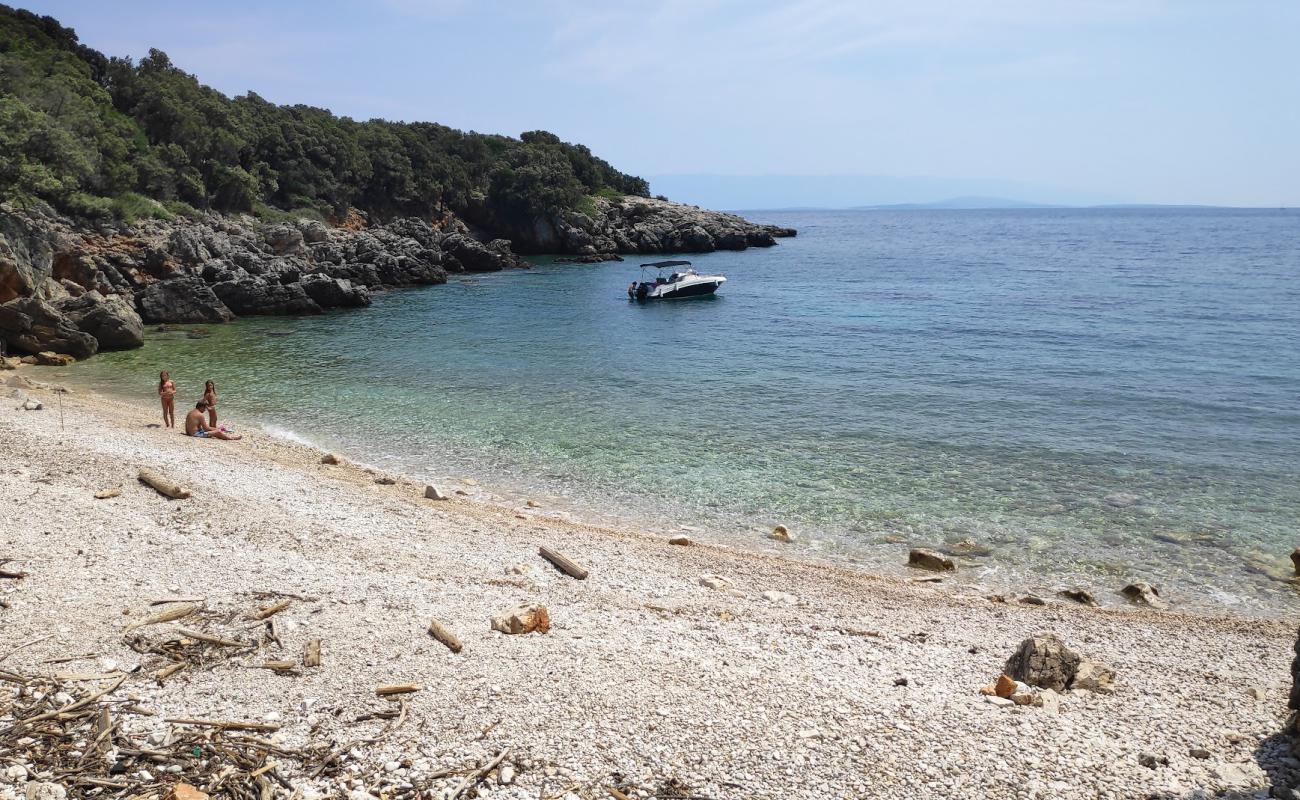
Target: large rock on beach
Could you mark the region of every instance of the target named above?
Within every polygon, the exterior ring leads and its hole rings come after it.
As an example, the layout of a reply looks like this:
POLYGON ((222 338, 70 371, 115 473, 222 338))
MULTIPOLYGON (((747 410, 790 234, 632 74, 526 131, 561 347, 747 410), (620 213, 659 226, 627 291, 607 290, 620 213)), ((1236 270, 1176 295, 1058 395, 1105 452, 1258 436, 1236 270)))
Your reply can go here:
POLYGON ((1059 692, 1064 691, 1069 686, 1082 659, 1079 655, 1053 634, 1047 633, 1025 639, 1007 662, 1003 672, 1014 679, 1033 686, 1052 689, 1059 692))
POLYGON ((78 329, 76 325, 50 304, 32 295, 0 305, 0 336, 11 351, 30 354, 46 351, 69 354, 78 359, 89 357, 98 351, 98 343, 93 336, 78 329))
POLYGON ((914 548, 909 552, 908 565, 917 568, 935 571, 951 571, 957 569, 953 560, 936 551, 924 548, 914 548))
POLYGON ((138 298, 141 318, 145 323, 200 324, 229 322, 234 319, 234 314, 197 275, 188 275, 183 277, 152 283, 145 287, 138 298))
POLYGON ((144 324, 133 304, 119 295, 104 296, 97 291, 92 290, 59 302, 58 309, 78 328, 96 339, 100 350, 120 350, 138 347, 143 344, 144 324))
POLYGON ((1122 588, 1122 594, 1134 604, 1145 606, 1155 609, 1168 609, 1168 603, 1159 596, 1159 589, 1144 581, 1136 581, 1122 588))

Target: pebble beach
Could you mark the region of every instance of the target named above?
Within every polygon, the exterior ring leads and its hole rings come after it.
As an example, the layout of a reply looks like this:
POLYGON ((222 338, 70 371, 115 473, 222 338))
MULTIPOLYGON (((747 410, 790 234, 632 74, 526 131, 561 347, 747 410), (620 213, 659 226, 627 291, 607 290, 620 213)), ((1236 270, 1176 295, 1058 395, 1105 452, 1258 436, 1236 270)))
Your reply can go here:
POLYGON ((194 440, 156 426, 154 411, 81 390, 55 394, 58 370, 31 368, 9 374, 0 415, 0 568, 25 575, 0 582, 0 798, 21 798, 53 783, 71 796, 165 797, 182 777, 202 775, 208 757, 167 748, 184 737, 233 735, 185 720, 260 724, 273 767, 259 774, 270 797, 715 798, 1090 798, 1267 796, 1272 782, 1290 783, 1300 770, 1283 737, 1294 630, 1282 621, 1162 612, 1119 605, 1091 608, 1051 597, 1042 606, 1008 602, 955 573, 884 577, 800 559, 799 534, 777 554, 712 544, 706 529, 681 546, 650 530, 596 528, 559 518, 523 497, 512 505, 476 501, 472 477, 437 488, 445 500, 425 499, 425 485, 348 462, 322 463, 323 452, 253 432, 239 443, 194 440), (111 687, 121 701, 112 738, 85 760, 128 789, 94 788, 32 749, 14 715, 54 681, 69 703, 111 687), (1050 705, 1012 705, 981 695, 1023 639, 1049 631, 1080 653, 1115 670, 1114 691, 1066 690, 1050 705), (525 605, 547 609, 549 631, 511 635, 493 629, 492 618, 525 605), (136 479, 144 468, 190 490, 186 499, 170 499, 136 479), (542 545, 562 552, 590 574, 577 581, 537 555, 542 545), (142 625, 152 614, 186 603, 196 608, 187 618, 142 625), (431 619, 458 638, 459 653, 429 634, 431 619), (320 666, 302 666, 303 653, 318 640, 320 666), (240 646, 195 642, 194 631, 240 646), (412 690, 380 697, 380 686, 412 690))

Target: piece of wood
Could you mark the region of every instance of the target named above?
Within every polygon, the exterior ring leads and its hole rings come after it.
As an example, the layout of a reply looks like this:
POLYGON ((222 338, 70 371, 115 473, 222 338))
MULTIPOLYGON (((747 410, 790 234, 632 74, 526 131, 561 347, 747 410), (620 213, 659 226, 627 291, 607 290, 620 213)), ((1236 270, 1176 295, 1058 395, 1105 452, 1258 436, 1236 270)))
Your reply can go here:
POLYGON ((172 597, 168 598, 158 598, 150 601, 149 606, 163 605, 173 603, 197 603, 201 605, 207 599, 204 597, 172 597))
POLYGON ((430 620, 428 628, 428 633, 454 653, 459 653, 462 649, 462 645, 458 638, 435 618, 430 620))
POLYGON ((382 697, 411 693, 419 691, 423 688, 420 684, 411 683, 396 685, 380 686, 376 688, 376 694, 382 697))
POLYGON ((293 661, 268 661, 259 666, 264 669, 268 669, 280 673, 296 673, 298 665, 293 661))
POLYGON ((141 469, 138 474, 138 480, 144 483, 163 495, 175 499, 187 499, 191 497, 191 491, 169 480, 163 476, 151 470, 141 469))
POLYGON ((545 546, 540 546, 539 554, 561 571, 579 580, 587 579, 589 572, 563 554, 545 546))
POLYGON ((161 686, 166 679, 189 666, 188 662, 176 662, 165 667, 157 672, 154 676, 154 680, 161 686))
POLYGON ((607 787, 607 791, 611 798, 615 800, 631 800, 628 796, 616 788, 612 787, 607 787))
POLYGON ((287 600, 283 600, 270 606, 265 607, 250 615, 251 619, 258 620, 264 620, 290 607, 291 601, 287 600))
POLYGON ((250 646, 250 643, 237 640, 231 640, 208 634, 201 632, 178 628, 177 631, 183 637, 196 640, 202 642, 225 647, 245 647, 250 646))
POLYGON ((192 602, 184 602, 172 605, 142 620, 130 624, 125 628, 125 632, 129 632, 138 628, 150 625, 179 620, 195 613, 201 608, 201 604, 192 602))
POLYGON ((119 496, 121 492, 120 488, 115 487, 98 491, 94 495, 94 499, 110 499, 119 496))
POLYGON ((456 800, 471 787, 476 785, 503 761, 510 751, 506 748, 484 767, 476 771, 466 778, 450 796, 448 800, 456 800))
POLYGON ((219 728, 224 730, 241 731, 275 732, 281 727, 273 724, 238 721, 208 720, 202 719, 174 718, 166 718, 165 723, 201 727, 219 728))
POLYGON ((321 664, 321 639, 311 639, 306 644, 304 649, 303 662, 303 667, 319 667, 321 664))

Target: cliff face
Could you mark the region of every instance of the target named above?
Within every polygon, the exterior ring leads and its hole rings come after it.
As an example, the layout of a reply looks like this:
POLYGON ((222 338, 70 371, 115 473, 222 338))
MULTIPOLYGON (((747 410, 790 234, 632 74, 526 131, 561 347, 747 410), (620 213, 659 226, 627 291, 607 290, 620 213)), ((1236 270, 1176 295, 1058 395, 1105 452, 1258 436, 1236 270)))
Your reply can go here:
POLYGON ((444 283, 449 273, 494 271, 527 265, 514 252, 568 254, 598 258, 624 254, 690 253, 772 246, 777 237, 795 235, 793 230, 754 224, 739 217, 679 204, 630 196, 619 200, 594 199, 594 213, 569 212, 508 225, 484 210, 477 218, 479 229, 510 236, 483 241, 453 216, 438 225, 411 217, 369 227, 356 212, 335 226, 309 220, 264 225, 247 216, 206 215, 199 219, 147 220, 135 225, 81 223, 60 215, 41 203, 25 208, 0 203, 0 354, 27 355, 49 350, 83 359, 99 350, 128 348, 142 345, 144 324, 222 323, 239 316, 316 314, 330 308, 369 306, 372 290, 389 287, 444 283))

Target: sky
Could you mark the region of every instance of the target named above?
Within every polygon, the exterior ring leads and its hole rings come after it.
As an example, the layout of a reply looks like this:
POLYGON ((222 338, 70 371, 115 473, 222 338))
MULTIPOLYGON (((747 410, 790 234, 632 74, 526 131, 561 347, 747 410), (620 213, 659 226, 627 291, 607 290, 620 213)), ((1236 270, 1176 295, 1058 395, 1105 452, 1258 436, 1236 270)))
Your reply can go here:
POLYGON ((148 2, 127 0, 6 0, 73 26, 85 43, 110 55, 144 56, 152 46, 166 51, 175 64, 229 95, 254 91, 274 102, 311 104, 359 119, 430 120, 465 129, 513 135, 540 128, 586 145, 620 169, 671 185, 700 185, 699 176, 883 176, 924 179, 929 198, 902 190, 861 202, 913 202, 1000 186, 1024 200, 1300 206, 1300 0, 637 0, 445 0, 148 2))

